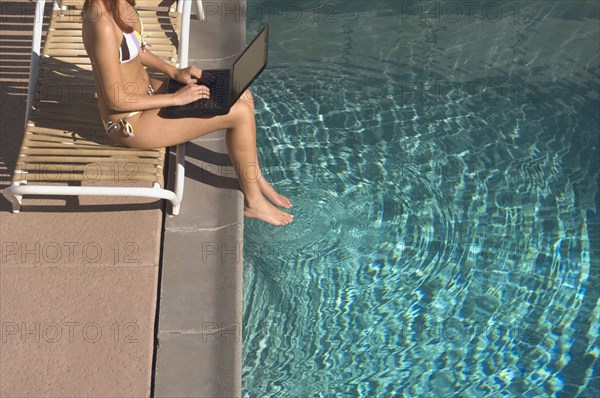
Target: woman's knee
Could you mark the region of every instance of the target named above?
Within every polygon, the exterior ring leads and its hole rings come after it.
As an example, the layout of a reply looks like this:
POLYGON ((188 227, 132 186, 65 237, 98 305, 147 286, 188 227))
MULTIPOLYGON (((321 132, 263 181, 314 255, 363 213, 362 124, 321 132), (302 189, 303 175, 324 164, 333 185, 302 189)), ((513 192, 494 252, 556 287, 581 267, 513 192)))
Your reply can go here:
POLYGON ((253 104, 254 100, 253 95, 249 89, 246 89, 240 98, 241 99, 252 104, 253 104))
POLYGON ((249 105, 253 112, 254 110, 254 99, 253 95, 250 90, 245 90, 245 91, 242 95, 238 101, 239 102, 243 102, 248 105, 249 105))
POLYGON ((241 121, 249 121, 253 122, 254 118, 254 108, 251 102, 243 100, 239 100, 231 107, 230 113, 236 120, 241 121))

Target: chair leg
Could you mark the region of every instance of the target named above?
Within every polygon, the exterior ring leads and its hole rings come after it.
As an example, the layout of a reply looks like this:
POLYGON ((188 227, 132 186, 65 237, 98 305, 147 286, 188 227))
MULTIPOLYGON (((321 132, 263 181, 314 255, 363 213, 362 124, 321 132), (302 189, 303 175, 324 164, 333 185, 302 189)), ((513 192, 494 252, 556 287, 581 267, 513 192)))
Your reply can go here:
POLYGON ((181 203, 183 199, 184 186, 185 182, 185 144, 179 144, 176 148, 176 164, 175 175, 174 192, 177 198, 177 204, 173 203, 172 215, 176 217, 179 213, 181 203))
POLYGON ((16 214, 20 212, 20 208, 22 203, 22 195, 20 195, 13 193, 14 186, 15 187, 17 187, 21 184, 17 184, 13 183, 11 186, 3 190, 3 195, 4 195, 6 199, 10 201, 12 205, 12 212, 16 214))
POLYGON ((12 211, 15 215, 16 214, 20 213, 20 209, 22 202, 22 195, 14 195, 16 200, 17 201, 12 202, 12 211))
MULTIPOLYGON (((171 206, 171 214, 168 216, 177 216, 179 213, 181 201, 179 197, 176 194, 174 198, 165 198, 170 202, 171 206)), ((162 190, 161 186, 157 183, 154 183, 153 188, 157 190, 162 190)))
POLYGON ((172 216, 177 216, 179 215, 180 207, 180 203, 176 204, 173 204, 172 202, 172 216))

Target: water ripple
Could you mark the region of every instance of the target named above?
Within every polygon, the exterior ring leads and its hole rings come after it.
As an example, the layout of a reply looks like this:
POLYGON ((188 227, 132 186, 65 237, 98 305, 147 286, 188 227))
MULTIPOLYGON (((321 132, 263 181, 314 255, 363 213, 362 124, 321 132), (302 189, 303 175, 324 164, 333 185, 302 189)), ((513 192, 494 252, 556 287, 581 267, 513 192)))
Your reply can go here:
MULTIPOLYGON (((589 86, 600 82, 593 72, 599 70, 571 46, 561 46, 562 52, 571 52, 572 74, 564 79, 549 78, 558 70, 543 69, 544 51, 537 51, 529 61, 539 69, 499 70, 493 64, 521 65, 510 57, 521 56, 499 39, 500 51, 488 54, 490 63, 466 69, 475 62, 464 52, 464 66, 443 64, 451 59, 441 54, 443 41, 461 41, 459 37, 445 36, 439 26, 405 26, 406 32, 390 22, 397 13, 389 1, 381 11, 370 11, 343 25, 344 45, 326 44, 320 49, 341 48, 342 54, 324 51, 328 63, 313 59, 320 43, 312 42, 310 55, 300 58, 297 45, 278 57, 264 75, 269 83, 255 88, 260 155, 266 177, 294 201, 295 222, 277 230, 255 220, 246 220, 243 365, 244 389, 246 397, 373 396, 466 397, 575 396, 599 392, 593 369, 597 366, 599 330, 598 251, 592 243, 600 234, 598 215, 599 150, 597 143, 598 97, 589 93, 589 86), (519 84, 530 79, 547 82, 527 98, 507 94, 485 102, 461 83, 502 87, 509 77, 519 84), (405 38, 424 30, 424 37, 414 36, 414 44, 388 43, 389 49, 373 39, 370 48, 361 43, 386 34, 385 26, 405 38), (448 78, 441 73, 456 74, 454 89, 439 93, 434 84, 448 78), (356 32, 369 31, 367 40, 356 32)), ((560 10, 550 7, 536 23, 556 24, 552 16, 560 10)), ((529 46, 538 39, 533 32, 516 29, 529 46)), ((310 26, 305 34, 328 33, 331 26, 310 26)), ((577 37, 590 41, 585 29, 577 29, 577 37)), ((516 32, 502 32, 503 40, 516 32)))

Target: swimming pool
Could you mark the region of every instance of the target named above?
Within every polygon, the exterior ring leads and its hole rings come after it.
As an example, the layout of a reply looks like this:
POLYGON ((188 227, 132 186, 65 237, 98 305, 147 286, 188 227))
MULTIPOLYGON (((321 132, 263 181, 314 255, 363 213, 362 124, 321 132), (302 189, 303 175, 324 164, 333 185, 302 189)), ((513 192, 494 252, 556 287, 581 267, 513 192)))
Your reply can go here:
POLYGON ((255 86, 259 149, 265 173, 275 186, 294 200, 295 223, 280 229, 246 218, 244 251, 243 388, 245 397, 598 397, 600 233, 599 74, 599 7, 597 1, 484 2, 314 1, 276 2, 266 0, 247 3, 248 37, 264 22, 271 22, 269 65, 255 86))

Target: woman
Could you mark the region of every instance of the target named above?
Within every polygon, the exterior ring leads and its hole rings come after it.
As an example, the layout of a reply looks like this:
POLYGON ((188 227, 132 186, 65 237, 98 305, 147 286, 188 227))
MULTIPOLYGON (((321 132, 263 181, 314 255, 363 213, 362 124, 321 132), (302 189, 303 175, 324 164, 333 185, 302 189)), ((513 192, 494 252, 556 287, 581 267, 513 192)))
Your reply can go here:
POLYGON ((226 139, 229 155, 235 168, 241 189, 244 194, 245 216, 256 218, 274 225, 287 225, 293 220, 294 216, 275 207, 292 207, 289 199, 277 193, 269 183, 263 178, 259 168, 256 146, 256 129, 252 94, 247 90, 226 115, 203 118, 164 119, 157 114, 161 107, 182 105, 204 98, 209 98, 209 90, 205 85, 195 84, 202 77, 202 71, 193 66, 178 70, 150 52, 144 39, 142 22, 134 8, 135 0, 86 0, 83 9, 83 42, 92 64, 97 90, 99 111, 107 134, 114 143, 127 147, 150 148, 173 146, 221 129, 227 129, 226 139), (149 78, 144 66, 166 75, 186 85, 174 94, 166 93, 165 81, 149 78))

